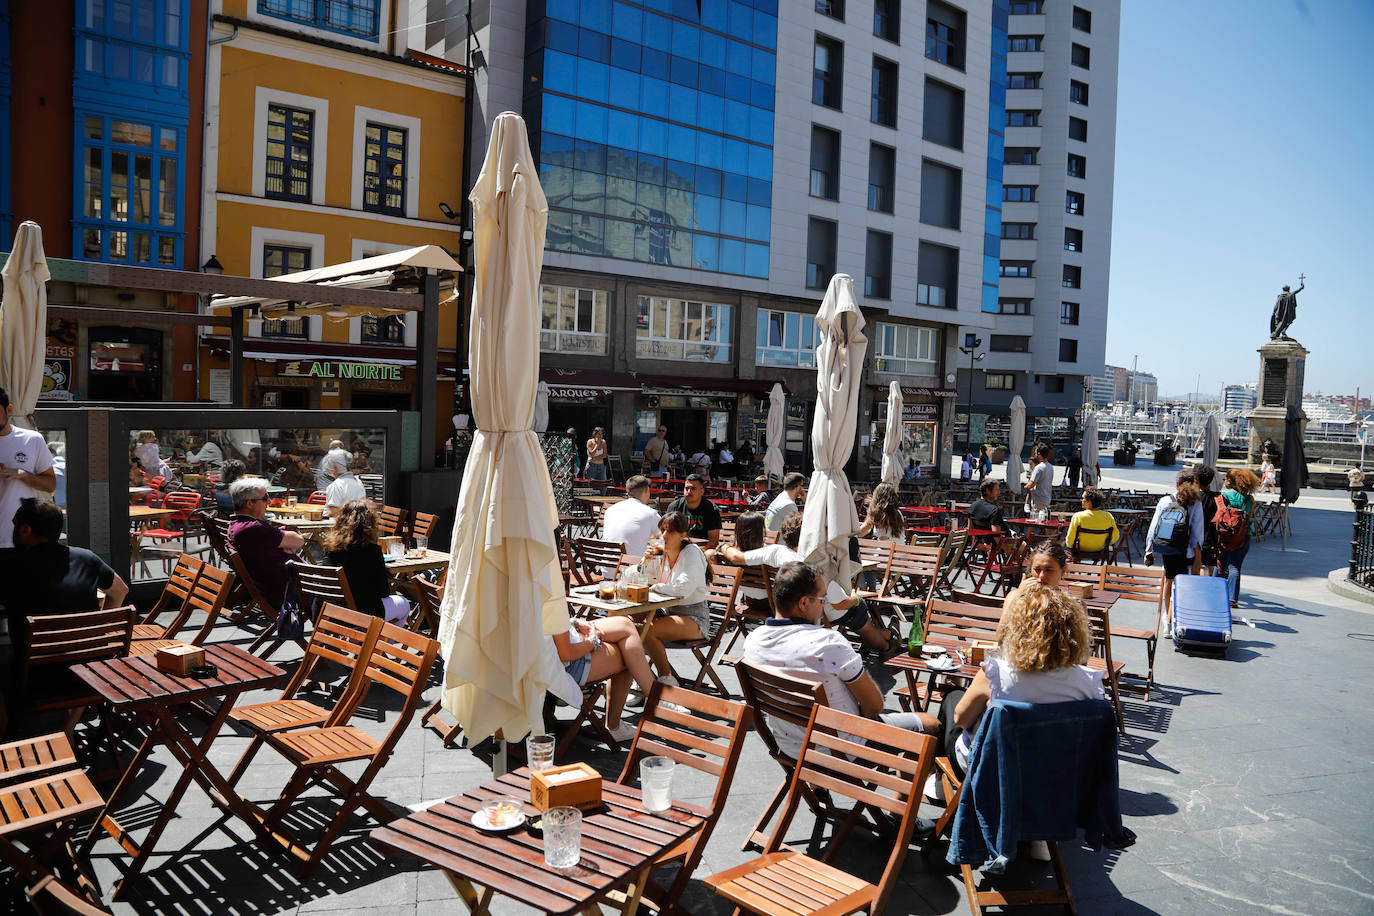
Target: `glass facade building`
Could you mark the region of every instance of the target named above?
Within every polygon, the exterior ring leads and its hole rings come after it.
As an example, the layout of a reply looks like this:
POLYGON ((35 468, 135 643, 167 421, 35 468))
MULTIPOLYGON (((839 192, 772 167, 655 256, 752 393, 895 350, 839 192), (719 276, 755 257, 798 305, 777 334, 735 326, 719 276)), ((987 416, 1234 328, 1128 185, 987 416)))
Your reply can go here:
POLYGON ((527 6, 524 110, 549 206, 547 249, 760 278, 768 277, 772 190, 777 24, 777 0, 701 0, 596 0, 547 0, 527 6))
POLYGON ((1008 65, 1010 0, 992 0, 991 60, 989 94, 989 117, 987 171, 987 181, 981 311, 995 314, 1000 311, 999 296, 1000 251, 1004 164, 1005 156, 1006 96, 1008 80, 1008 65))

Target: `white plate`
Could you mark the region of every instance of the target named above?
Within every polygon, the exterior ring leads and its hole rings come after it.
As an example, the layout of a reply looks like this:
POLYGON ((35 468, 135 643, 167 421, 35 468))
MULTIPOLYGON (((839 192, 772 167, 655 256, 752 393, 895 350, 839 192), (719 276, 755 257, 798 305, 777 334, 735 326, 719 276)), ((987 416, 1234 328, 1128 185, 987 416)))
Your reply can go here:
POLYGON ((926 664, 930 670, 942 672, 954 671, 961 667, 956 661, 948 657, 933 659, 926 664))
POLYGON ((922 650, 925 656, 936 657, 945 655, 947 652, 946 648, 942 646, 924 646, 922 650))
POLYGON ((522 813, 517 821, 505 827, 493 827, 489 825, 484 809, 478 809, 470 818, 473 825, 478 829, 484 832, 499 834, 509 833, 524 826, 528 817, 522 813))

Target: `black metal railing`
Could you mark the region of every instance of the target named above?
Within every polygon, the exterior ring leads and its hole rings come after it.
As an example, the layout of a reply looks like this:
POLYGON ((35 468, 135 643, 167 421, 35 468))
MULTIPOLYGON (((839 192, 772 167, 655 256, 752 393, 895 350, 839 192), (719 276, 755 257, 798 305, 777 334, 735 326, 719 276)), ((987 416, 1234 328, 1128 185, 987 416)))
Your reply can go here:
POLYGON ((1355 511, 1348 578, 1351 582, 1364 587, 1374 589, 1374 506, 1370 505, 1366 495, 1363 491, 1355 491, 1352 495, 1355 511))

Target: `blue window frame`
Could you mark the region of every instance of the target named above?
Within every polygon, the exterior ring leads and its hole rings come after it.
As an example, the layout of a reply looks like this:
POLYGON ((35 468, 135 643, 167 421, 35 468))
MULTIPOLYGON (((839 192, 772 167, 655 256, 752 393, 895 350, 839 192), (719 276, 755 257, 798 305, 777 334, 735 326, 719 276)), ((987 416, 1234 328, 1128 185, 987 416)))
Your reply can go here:
POLYGON ((90 113, 78 113, 77 207, 74 222, 74 249, 85 259, 174 267, 181 263, 183 238, 181 189, 184 184, 182 153, 184 130, 176 127, 90 113))
POLYGON ((282 105, 273 104, 268 106, 268 121, 266 151, 265 197, 302 201, 311 201, 314 112, 282 105))
POLYGON ((369 122, 365 130, 365 165, 363 207, 367 210, 404 216, 407 178, 405 169, 408 137, 405 129, 369 122))
POLYGON ((376 40, 379 30, 379 0, 258 0, 258 13, 288 20, 313 27, 346 35, 376 40))

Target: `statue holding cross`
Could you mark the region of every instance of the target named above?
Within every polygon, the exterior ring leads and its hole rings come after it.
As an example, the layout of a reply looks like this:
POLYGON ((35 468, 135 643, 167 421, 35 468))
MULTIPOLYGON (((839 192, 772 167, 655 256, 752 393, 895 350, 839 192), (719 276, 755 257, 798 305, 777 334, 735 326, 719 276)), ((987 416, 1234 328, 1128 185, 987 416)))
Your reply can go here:
POLYGON ((1291 340, 1286 333, 1296 317, 1297 296, 1305 287, 1305 273, 1299 277, 1300 284, 1297 290, 1291 290, 1286 284, 1278 295, 1271 317, 1270 328, 1271 340, 1291 340))

